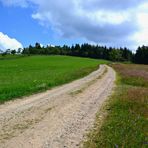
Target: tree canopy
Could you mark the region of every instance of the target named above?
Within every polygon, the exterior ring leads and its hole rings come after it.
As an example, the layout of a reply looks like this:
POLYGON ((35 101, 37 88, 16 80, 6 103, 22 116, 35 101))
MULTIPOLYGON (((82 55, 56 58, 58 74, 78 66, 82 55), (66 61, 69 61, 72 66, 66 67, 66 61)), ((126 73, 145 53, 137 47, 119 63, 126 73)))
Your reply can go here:
POLYGON ((65 45, 61 47, 62 46, 57 46, 53 47, 51 46, 41 47, 38 42, 37 44, 36 42, 35 46, 31 46, 31 44, 28 48, 24 48, 23 52, 21 53, 26 54, 35 54, 52 55, 68 55, 72 56, 87 57, 100 59, 104 59, 114 61, 128 61, 132 60, 133 56, 132 52, 129 49, 125 48, 118 48, 120 49, 109 47, 108 49, 106 46, 92 45, 86 43, 81 45, 77 44, 70 47, 70 46, 65 45))
MULTIPOLYGON (((22 54, 33 55, 65 55, 82 57, 86 57, 98 59, 104 59, 117 62, 131 61, 132 62, 142 64, 148 64, 148 46, 146 46, 138 47, 138 48, 135 54, 133 54, 131 50, 127 49, 126 47, 122 48, 117 48, 102 46, 96 45, 92 45, 87 43, 81 44, 83 45, 77 44, 70 46, 65 45, 63 46, 51 46, 47 45, 46 47, 40 45, 40 43, 35 43, 35 46, 29 45, 29 47, 23 49, 22 54)), ((11 54, 15 54, 13 50, 11 54)))

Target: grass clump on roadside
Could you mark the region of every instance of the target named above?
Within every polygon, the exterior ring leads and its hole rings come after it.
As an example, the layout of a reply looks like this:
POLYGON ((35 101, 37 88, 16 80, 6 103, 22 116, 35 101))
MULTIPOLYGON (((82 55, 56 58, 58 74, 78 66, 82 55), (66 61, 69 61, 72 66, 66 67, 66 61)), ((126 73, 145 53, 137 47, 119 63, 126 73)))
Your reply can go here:
POLYGON ((46 90, 51 88, 71 81, 82 77, 97 69, 99 66, 99 64, 108 63, 108 61, 102 60, 98 60, 85 58, 81 58, 64 56, 28 56, 30 57, 17 58, 11 59, 0 60, 0 103, 19 97, 41 91, 46 90))
POLYGON ((98 148, 101 147, 118 147, 137 148, 142 147, 144 148, 148 146, 148 110, 148 84, 147 86, 148 80, 148 66, 144 65, 124 64, 114 64, 113 67, 117 72, 118 76, 117 87, 114 93, 108 103, 106 107, 107 116, 105 118, 101 127, 97 125, 99 125, 99 117, 97 117, 96 122, 95 130, 92 130, 92 131, 89 136, 87 141, 84 143, 84 147, 98 148))

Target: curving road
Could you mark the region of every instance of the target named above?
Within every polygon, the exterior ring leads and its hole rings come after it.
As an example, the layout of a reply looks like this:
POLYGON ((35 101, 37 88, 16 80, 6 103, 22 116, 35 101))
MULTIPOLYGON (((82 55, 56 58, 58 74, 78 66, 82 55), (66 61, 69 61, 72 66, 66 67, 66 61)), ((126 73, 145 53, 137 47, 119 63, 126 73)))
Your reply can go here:
POLYGON ((114 86, 115 77, 115 73, 113 69, 105 65, 101 65, 99 69, 84 78, 74 81, 70 83, 39 94, 34 95, 13 101, 8 102, 0 106, 0 147, 3 148, 72 148, 79 147, 80 142, 83 140, 84 136, 87 132, 92 126, 94 122, 96 113, 99 109, 103 103, 111 93, 114 86))

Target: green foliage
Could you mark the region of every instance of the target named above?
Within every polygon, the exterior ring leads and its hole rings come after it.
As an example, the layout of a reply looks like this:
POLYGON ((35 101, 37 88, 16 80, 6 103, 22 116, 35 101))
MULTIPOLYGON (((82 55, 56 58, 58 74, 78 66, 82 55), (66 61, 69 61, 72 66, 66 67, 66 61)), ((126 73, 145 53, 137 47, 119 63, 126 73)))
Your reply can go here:
POLYGON ((114 49, 113 48, 109 54, 109 59, 113 61, 123 61, 122 56, 122 51, 114 49))
POLYGON ((98 59, 104 59, 114 61, 128 61, 132 60, 133 53, 132 55, 132 53, 129 49, 125 48, 116 49, 114 48, 108 48, 105 46, 106 47, 96 45, 84 44, 81 45, 77 44, 74 46, 70 47, 66 45, 62 46, 64 47, 57 46, 53 47, 54 46, 41 47, 39 43, 36 43, 34 47, 30 45, 29 48, 24 48, 23 52, 21 53, 26 54, 35 54, 40 55, 38 54, 47 55, 66 55, 82 57, 88 57, 98 59))
POLYGON ((37 42, 35 45, 36 50, 37 49, 41 49, 41 47, 40 43, 37 42))
POLYGON ((134 59, 135 63, 144 64, 148 64, 148 47, 146 46, 142 46, 141 48, 140 46, 136 52, 135 57, 134 59))
POLYGON ((4 57, 8 54, 5 52, 4 52, 0 55, 4 57))
POLYGON ((28 56, 28 57, 12 59, 11 60, 5 59, 7 60, 0 60, 0 101, 1 103, 14 98, 19 97, 48 89, 58 85, 66 83, 84 76, 96 69, 97 69, 99 64, 102 63, 107 63, 107 61, 100 60, 96 60, 84 58, 80 58, 63 56, 28 56))
POLYGON ((16 50, 11 50, 11 54, 13 55, 16 54, 16 50))

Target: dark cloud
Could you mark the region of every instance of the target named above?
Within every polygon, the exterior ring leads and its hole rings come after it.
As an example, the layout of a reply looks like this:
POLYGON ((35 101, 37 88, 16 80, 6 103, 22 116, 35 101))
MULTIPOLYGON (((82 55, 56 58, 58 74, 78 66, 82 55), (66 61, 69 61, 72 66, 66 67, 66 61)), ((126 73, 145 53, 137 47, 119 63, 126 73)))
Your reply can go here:
POLYGON ((83 37, 89 41, 96 42, 94 43, 108 44, 120 46, 120 45, 123 46, 126 44, 126 45, 130 45, 130 42, 132 43, 133 42, 129 41, 128 42, 127 37, 133 34, 137 28, 138 28, 136 24, 134 26, 132 21, 126 21, 120 24, 117 24, 117 25, 106 23, 108 24, 101 25, 101 23, 96 25, 90 21, 86 19, 82 19, 76 18, 77 22, 73 22, 70 24, 64 24, 64 22, 63 21, 59 29, 63 31, 63 34, 62 34, 64 38, 81 37, 83 37))

